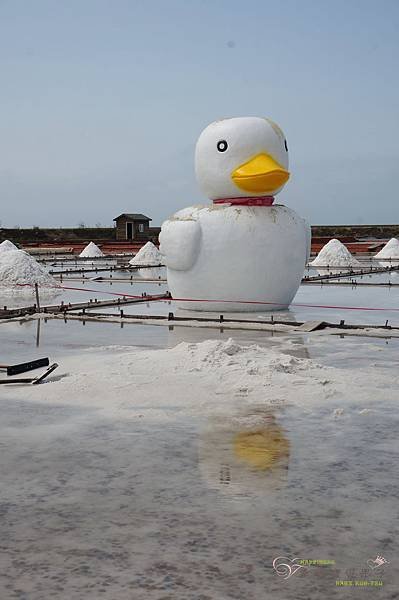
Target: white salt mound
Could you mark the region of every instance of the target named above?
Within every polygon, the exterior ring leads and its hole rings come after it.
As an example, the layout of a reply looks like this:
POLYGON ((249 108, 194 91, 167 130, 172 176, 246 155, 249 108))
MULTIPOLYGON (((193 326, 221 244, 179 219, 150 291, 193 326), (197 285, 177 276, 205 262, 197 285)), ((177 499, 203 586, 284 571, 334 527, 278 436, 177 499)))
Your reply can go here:
POLYGON ((25 284, 32 285, 36 283, 43 287, 53 288, 58 287, 57 281, 49 274, 45 268, 41 265, 31 256, 27 253, 21 250, 8 250, 10 251, 0 253, 0 285, 3 289, 25 284))
POLYGON ((312 266, 333 267, 347 267, 360 266, 360 262, 356 260, 348 250, 345 245, 336 239, 332 239, 322 248, 316 258, 310 263, 312 266))
POLYGON ((162 256, 157 247, 151 242, 147 242, 139 251, 128 263, 135 266, 146 265, 157 266, 162 264, 162 256))
POLYGON ((391 238, 383 248, 373 258, 380 259, 378 258, 387 259, 399 259, 399 240, 396 238, 391 238))
POLYGON ((82 257, 90 257, 88 258, 100 257, 104 256, 104 255, 100 249, 95 243, 91 242, 83 249, 79 256, 82 257))
POLYGON ((17 246, 15 246, 12 242, 8 240, 4 240, 1 244, 0 242, 0 252, 4 252, 12 250, 18 250, 17 246))

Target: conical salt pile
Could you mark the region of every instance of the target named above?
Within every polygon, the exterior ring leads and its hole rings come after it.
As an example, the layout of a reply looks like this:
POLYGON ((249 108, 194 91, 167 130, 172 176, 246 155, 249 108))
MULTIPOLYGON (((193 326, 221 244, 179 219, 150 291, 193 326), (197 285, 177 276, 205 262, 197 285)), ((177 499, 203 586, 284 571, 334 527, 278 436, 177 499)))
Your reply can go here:
POLYGON ((100 249, 95 243, 91 242, 90 242, 79 255, 81 257, 91 258, 104 256, 104 255, 100 249))
POLYGON ((0 252, 3 252, 13 250, 18 250, 17 246, 12 243, 12 242, 8 240, 4 240, 1 244, 0 242, 0 252))
POLYGON ((391 238, 383 248, 373 257, 379 259, 399 259, 399 240, 396 238, 391 238))
POLYGON ((157 247, 151 242, 147 242, 139 251, 128 263, 134 266, 145 265, 149 265, 156 266, 162 264, 162 256, 157 247))
POLYGON ((0 252, 0 286, 3 288, 10 288, 23 285, 32 286, 36 283, 43 287, 53 288, 58 287, 57 281, 49 274, 45 268, 41 265, 29 254, 21 250, 10 250, 5 252, 0 252))
POLYGON ((321 249, 317 257, 310 263, 312 266, 325 267, 349 267, 360 266, 360 262, 355 259, 346 247, 346 246, 336 239, 332 239, 321 249))
POLYGON ((165 269, 156 265, 162 264, 162 256, 157 247, 151 242, 147 242, 129 263, 133 266, 145 265, 147 267, 152 264, 153 268, 146 268, 138 269, 137 274, 144 279, 161 279, 165 277, 165 269))

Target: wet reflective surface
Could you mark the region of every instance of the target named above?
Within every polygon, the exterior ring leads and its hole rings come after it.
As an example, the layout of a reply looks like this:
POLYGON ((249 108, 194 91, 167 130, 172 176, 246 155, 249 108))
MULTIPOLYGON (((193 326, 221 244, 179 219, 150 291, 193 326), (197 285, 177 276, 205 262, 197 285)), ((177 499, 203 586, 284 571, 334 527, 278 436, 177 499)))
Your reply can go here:
MULTIPOLYGON (((0 597, 24 600, 71 599, 228 600, 350 598, 357 594, 378 594, 378 598, 395 598, 399 587, 398 564, 398 522, 399 488, 396 475, 399 450, 398 390, 391 386, 391 374, 398 370, 398 340, 310 335, 272 335, 267 332, 203 330, 133 325, 49 321, 38 326, 38 321, 0 324, 1 351, 12 362, 48 354, 62 364, 63 358, 81 354, 85 348, 106 346, 173 347, 182 341, 197 342, 207 338, 226 339, 232 335, 241 344, 256 343, 301 358, 312 358, 325 365, 354 369, 361 367, 386 369, 386 388, 362 407, 344 394, 308 407, 291 404, 278 397, 266 406, 258 396, 252 403, 243 388, 231 401, 230 409, 186 417, 176 410, 173 396, 164 390, 163 410, 168 414, 167 422, 140 405, 140 396, 133 385, 130 394, 139 416, 105 414, 89 404, 81 391, 70 406, 67 402, 39 403, 0 393, 1 492, 1 570, 0 597), (330 560, 336 564, 303 566, 286 579, 273 569, 274 558, 330 560), (382 587, 360 592, 352 588, 337 587, 336 580, 382 580, 382 587), (390 562, 374 570, 369 566, 378 554, 390 562)), ((378 301, 396 306, 398 294, 392 291, 359 297, 358 292, 322 288, 327 300, 378 301)), ((301 289, 299 297, 321 303, 312 286, 301 289)), ((216 407, 219 399, 211 388, 208 392, 216 407)), ((306 313, 290 310, 299 320, 306 313)))
POLYGON ((367 560, 380 553, 391 562, 384 569, 382 598, 393 598, 399 583, 396 566, 398 550, 397 512, 399 490, 391 475, 396 471, 399 429, 396 406, 386 401, 384 409, 371 417, 351 410, 349 398, 346 414, 334 420, 322 407, 305 415, 294 407, 272 410, 257 406, 221 420, 210 418, 171 421, 167 424, 140 420, 104 420, 85 408, 83 398, 81 409, 16 402, 2 406, 2 488, 1 492, 3 568, 2 598, 177 598, 265 598, 307 598, 334 597, 337 579, 351 579, 350 570, 365 571, 367 560), (274 573, 271 562, 280 555, 305 559, 336 560, 335 566, 309 567, 286 581, 274 573))
MULTIPOLYGON (((315 320, 326 320, 338 323, 342 318, 349 322, 359 324, 384 324, 387 319, 391 325, 399 326, 399 287, 342 285, 346 280, 340 280, 342 284, 332 285, 323 283, 302 285, 299 289, 289 310, 258 313, 235 313, 231 316, 249 319, 262 318, 269 320, 272 314, 275 318, 298 321, 315 320)), ((74 302, 87 302, 91 299, 111 299, 123 294, 141 296, 143 292, 156 295, 167 291, 167 282, 143 281, 135 274, 136 280, 131 279, 131 275, 123 271, 108 272, 90 273, 83 279, 75 275, 64 276, 62 282, 63 289, 56 294, 51 295, 43 289, 41 293, 41 305, 74 302), (109 278, 110 274, 112 278, 105 281, 94 281, 98 276, 109 278)), ((125 312, 132 314, 150 314, 167 315, 170 311, 182 315, 191 315, 190 311, 182 311, 173 302, 158 301, 149 303, 128 305, 125 312)), ((34 304, 34 293, 21 289, 15 294, 0 289, 0 305, 9 307, 30 305, 34 304)), ((353 280, 361 283, 399 283, 399 272, 361 275, 353 280)), ((311 276, 317 274, 317 269, 310 268, 304 273, 311 276)), ((115 308, 101 308, 101 312, 117 312, 115 308)), ((214 317, 216 314, 203 311, 202 316, 210 314, 214 317)), ((224 310, 224 316, 230 316, 224 310)))

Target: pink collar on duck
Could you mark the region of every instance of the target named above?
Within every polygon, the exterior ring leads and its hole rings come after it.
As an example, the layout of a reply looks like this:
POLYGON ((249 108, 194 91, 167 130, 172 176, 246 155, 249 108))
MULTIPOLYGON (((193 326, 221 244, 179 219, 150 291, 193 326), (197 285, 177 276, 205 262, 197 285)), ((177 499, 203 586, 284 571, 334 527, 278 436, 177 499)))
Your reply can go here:
POLYGON ((274 196, 262 196, 260 197, 247 197, 231 198, 227 198, 217 199, 213 200, 213 204, 228 204, 236 206, 238 205, 247 206, 271 206, 274 201, 274 196))

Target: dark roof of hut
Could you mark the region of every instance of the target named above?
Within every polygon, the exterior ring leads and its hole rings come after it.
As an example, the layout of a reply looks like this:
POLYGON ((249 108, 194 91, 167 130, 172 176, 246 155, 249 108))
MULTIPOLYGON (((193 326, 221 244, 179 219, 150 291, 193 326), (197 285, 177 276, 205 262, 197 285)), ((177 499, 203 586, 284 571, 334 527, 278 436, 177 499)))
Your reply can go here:
POLYGON ((142 214, 134 213, 123 213, 113 219, 115 221, 120 218, 123 217, 129 218, 133 221, 152 221, 152 219, 142 214))

